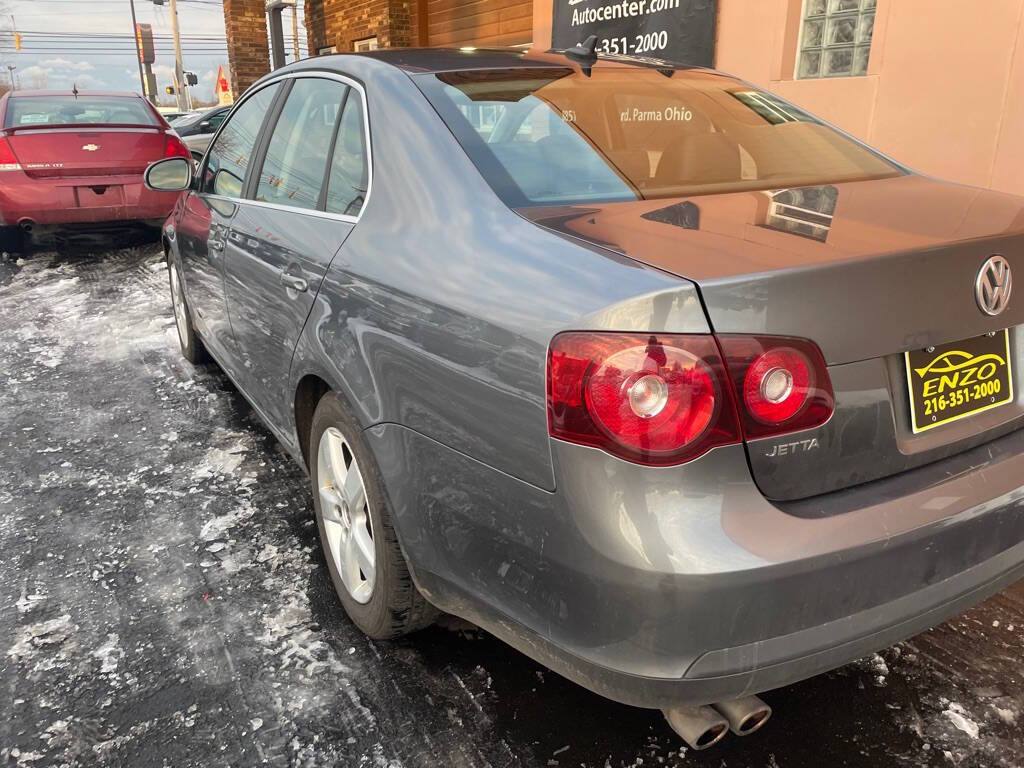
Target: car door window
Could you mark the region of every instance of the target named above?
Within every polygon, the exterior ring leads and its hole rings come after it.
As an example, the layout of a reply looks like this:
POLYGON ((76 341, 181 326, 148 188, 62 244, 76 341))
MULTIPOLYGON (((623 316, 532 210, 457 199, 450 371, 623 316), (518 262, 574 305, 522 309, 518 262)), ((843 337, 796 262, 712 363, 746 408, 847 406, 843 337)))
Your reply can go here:
POLYGON ((216 132, 216 131, 224 121, 227 115, 227 111, 224 111, 213 114, 208 120, 210 133, 216 132))
POLYGON ((326 169, 328 151, 347 87, 338 81, 316 78, 300 78, 295 81, 269 141, 255 194, 256 201, 301 208, 312 209, 317 208, 326 169))
POLYGON ((204 193, 215 194, 235 198, 241 198, 247 169, 252 156, 263 121, 273 101, 279 86, 275 84, 266 87, 255 93, 239 106, 210 148, 200 190, 204 193))
POLYGON ((354 216, 359 214, 368 188, 368 163, 362 99, 356 89, 352 89, 344 107, 331 164, 326 199, 326 211, 354 216))

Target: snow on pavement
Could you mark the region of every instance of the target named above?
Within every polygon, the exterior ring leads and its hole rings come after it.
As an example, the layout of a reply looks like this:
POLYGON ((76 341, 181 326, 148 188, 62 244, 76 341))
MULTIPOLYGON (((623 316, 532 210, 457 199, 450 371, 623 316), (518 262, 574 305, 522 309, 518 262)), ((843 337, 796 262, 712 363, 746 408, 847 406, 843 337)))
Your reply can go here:
POLYGON ((147 245, 94 255, 45 253, 16 261, 0 258, 0 658, 0 765, 35 766, 281 765, 412 766, 820 766, 825 753, 838 765, 1005 766, 1024 764, 1024 588, 1019 584, 951 623, 825 676, 766 694, 776 714, 764 731, 699 754, 685 750, 658 714, 610 703, 560 678, 457 619, 395 643, 370 643, 347 622, 332 591, 320 552, 305 475, 278 446, 216 366, 193 368, 179 356, 159 246, 147 245))

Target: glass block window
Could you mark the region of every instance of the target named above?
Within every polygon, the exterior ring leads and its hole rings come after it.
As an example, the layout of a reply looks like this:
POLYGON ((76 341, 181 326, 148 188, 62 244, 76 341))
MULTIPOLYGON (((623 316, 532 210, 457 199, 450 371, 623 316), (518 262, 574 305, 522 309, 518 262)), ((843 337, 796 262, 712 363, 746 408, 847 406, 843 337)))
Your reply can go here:
POLYGON ((804 8, 797 71, 797 78, 810 78, 865 75, 867 71, 875 12, 876 0, 804 0, 804 8))

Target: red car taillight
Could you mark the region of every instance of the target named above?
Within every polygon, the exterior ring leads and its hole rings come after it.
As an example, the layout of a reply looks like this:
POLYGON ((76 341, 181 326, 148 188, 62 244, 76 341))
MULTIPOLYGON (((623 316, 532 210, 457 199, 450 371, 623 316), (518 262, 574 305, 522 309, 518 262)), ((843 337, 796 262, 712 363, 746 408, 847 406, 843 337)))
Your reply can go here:
POLYGON ((743 431, 746 438, 768 437, 820 426, 831 417, 834 406, 834 397, 825 361, 819 348, 809 340, 788 337, 719 335, 718 340, 733 380, 733 384, 741 409, 743 431))
POLYGON ((165 151, 165 158, 178 157, 191 158, 191 154, 189 150, 179 137, 172 135, 168 135, 166 140, 165 151))
POLYGON ((627 460, 652 465, 673 465, 696 458, 716 446, 739 442, 739 430, 721 357, 712 336, 652 335, 570 332, 555 336, 548 355, 548 421, 551 436, 601 449, 627 460))
POLYGON ((0 172, 7 171, 20 171, 21 167, 19 162, 10 145, 6 138, 0 138, 0 172))
POLYGON ((553 437, 602 449, 623 459, 649 465, 674 465, 695 459, 717 446, 738 443, 741 439, 766 437, 818 426, 832 416, 833 396, 825 362, 816 345, 807 340, 772 337, 692 335, 567 332, 554 337, 549 351, 547 390, 548 430, 553 437))

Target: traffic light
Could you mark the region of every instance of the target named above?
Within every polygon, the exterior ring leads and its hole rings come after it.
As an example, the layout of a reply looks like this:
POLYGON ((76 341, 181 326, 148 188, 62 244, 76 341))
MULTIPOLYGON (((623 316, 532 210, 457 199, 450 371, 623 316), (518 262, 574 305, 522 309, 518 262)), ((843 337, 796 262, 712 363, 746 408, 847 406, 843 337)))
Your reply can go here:
POLYGON ((185 78, 186 84, 189 86, 194 86, 198 85, 198 77, 196 73, 187 71, 183 73, 185 78))
POLYGON ((22 51, 22 39, 20 33, 16 33, 13 35, 14 47, 15 51, 22 51))
POLYGON ((165 89, 165 93, 169 95, 175 95, 175 90, 174 86, 166 86, 165 89))

